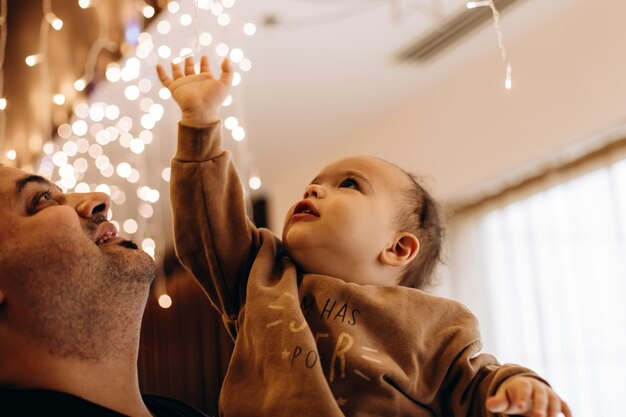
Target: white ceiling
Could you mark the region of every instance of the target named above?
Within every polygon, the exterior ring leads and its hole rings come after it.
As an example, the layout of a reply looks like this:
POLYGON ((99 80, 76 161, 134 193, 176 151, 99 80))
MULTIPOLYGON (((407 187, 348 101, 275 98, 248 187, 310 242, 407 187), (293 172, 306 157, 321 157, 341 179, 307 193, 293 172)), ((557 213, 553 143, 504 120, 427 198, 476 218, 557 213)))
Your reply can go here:
MULTIPOLYGON (((451 15, 466 11, 465 0, 273 0, 269 1, 243 1, 238 4, 240 16, 243 20, 256 22, 259 30, 255 36, 243 39, 243 48, 254 64, 253 70, 246 74, 243 86, 245 98, 245 120, 251 133, 250 145, 262 175, 271 183, 274 177, 311 158, 319 158, 323 161, 331 160, 334 146, 344 138, 376 119, 382 117, 416 95, 419 89, 435 82, 458 63, 458 59, 453 60, 447 68, 440 66, 433 72, 433 64, 403 63, 396 58, 398 53, 430 31, 434 30, 451 15), (269 15, 276 16, 277 26, 264 26, 260 23, 269 15), (281 161, 279 170, 275 172, 277 158, 281 161)), ((495 33, 485 46, 496 50, 495 33)), ((473 53, 466 51, 457 58, 466 59, 473 53)))

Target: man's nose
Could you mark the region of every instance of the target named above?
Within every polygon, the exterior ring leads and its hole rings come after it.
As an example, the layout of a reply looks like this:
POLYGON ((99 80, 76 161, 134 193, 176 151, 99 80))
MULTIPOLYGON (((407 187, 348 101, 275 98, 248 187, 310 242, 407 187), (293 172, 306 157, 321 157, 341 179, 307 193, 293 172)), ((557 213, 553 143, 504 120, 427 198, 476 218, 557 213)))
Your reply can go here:
POLYGON ((93 192, 91 193, 78 193, 68 194, 68 203, 75 205, 76 210, 81 217, 86 218, 90 218, 97 214, 107 215, 111 202, 111 198, 107 194, 100 192, 93 192))
POLYGON ((325 194, 324 188, 317 184, 309 184, 306 189, 304 195, 305 199, 309 197, 322 198, 326 195, 325 194))

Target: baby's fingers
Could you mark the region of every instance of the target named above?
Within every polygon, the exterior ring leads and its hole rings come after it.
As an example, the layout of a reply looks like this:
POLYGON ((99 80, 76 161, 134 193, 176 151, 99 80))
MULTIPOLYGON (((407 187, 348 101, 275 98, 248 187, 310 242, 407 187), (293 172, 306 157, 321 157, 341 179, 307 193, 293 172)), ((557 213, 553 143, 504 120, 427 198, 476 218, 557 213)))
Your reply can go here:
POLYGON ((509 406, 509 401, 504 394, 497 393, 496 395, 487 399, 486 404, 486 408, 490 411, 494 413, 502 412, 506 410, 509 406))
POLYGON ((530 404, 531 402, 533 391, 533 385, 525 378, 519 378, 513 383, 506 386, 506 391, 510 401, 509 407, 504 412, 508 414, 520 414, 531 410, 530 404))
POLYGON ((556 417, 556 415, 551 414, 546 414, 546 411, 553 412, 552 409, 555 404, 555 400, 558 407, 558 397, 552 393, 549 394, 547 389, 543 386, 536 386, 533 393, 533 410, 532 417, 544 417, 547 415, 550 417, 556 417))
POLYGON ((550 396, 550 401, 548 411, 548 417, 558 417, 561 411, 565 417, 572 417, 572 414, 570 410, 568 405, 555 394, 552 392, 550 396))
POLYGON ((495 395, 487 400, 485 404, 488 410, 495 413, 514 414, 524 414, 532 410, 531 404, 533 387, 528 378, 517 378, 515 377, 504 382, 498 389, 495 395))
POLYGON ((156 67, 157 74, 160 81, 166 88, 171 84, 172 80, 167 74, 164 68, 159 64, 156 67))
POLYGON ((191 56, 187 56, 184 60, 184 74, 187 75, 194 75, 195 73, 195 68, 193 58, 193 56, 189 55, 191 56))
POLYGON ((232 83, 234 74, 233 69, 231 62, 228 58, 225 58, 222 63, 221 66, 222 73, 221 74, 220 79, 225 85, 230 86, 232 83))
POLYGON ((172 76, 174 80, 178 79, 182 77, 182 73, 181 69, 179 65, 173 61, 171 62, 172 76))

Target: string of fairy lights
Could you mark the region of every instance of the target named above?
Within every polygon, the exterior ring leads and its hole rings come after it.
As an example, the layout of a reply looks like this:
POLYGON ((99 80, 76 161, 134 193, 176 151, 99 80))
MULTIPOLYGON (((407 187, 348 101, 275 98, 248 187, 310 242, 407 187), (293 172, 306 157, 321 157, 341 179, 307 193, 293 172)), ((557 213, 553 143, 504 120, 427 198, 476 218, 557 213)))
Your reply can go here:
POLYGON ((505 88, 509 91, 512 87, 512 67, 510 63, 506 49, 503 42, 503 37, 499 22, 499 13, 495 5, 493 0, 482 0, 480 1, 468 1, 465 6, 469 9, 473 9, 481 7, 489 7, 492 12, 494 28, 496 32, 498 45, 502 59, 505 65, 505 88))
MULTIPOLYGON (((138 105, 141 115, 133 119, 125 109, 123 116, 119 105, 94 99, 76 104, 74 108, 75 119, 58 127, 58 136, 64 141, 48 142, 43 147, 44 156, 37 172, 41 175, 55 179, 56 184, 65 190, 78 192, 101 191, 109 194, 114 204, 120 206, 130 199, 129 193, 135 192, 139 200, 136 216, 131 216, 118 222, 112 219, 115 207, 110 212, 111 221, 120 229, 131 235, 144 237, 141 243, 142 249, 154 257, 156 252, 156 243, 147 227, 155 212, 154 205, 160 200, 159 185, 145 173, 147 162, 138 157, 146 155, 146 148, 154 143, 154 130, 165 113, 165 102, 170 99, 170 92, 142 72, 142 68, 148 67, 151 74, 158 58, 180 63, 186 56, 200 53, 202 49, 213 45, 213 35, 207 31, 201 31, 199 21, 201 12, 210 12, 219 27, 226 27, 233 21, 227 11, 234 6, 234 0, 210 1, 197 0, 193 5, 195 17, 181 9, 181 3, 172 0, 167 4, 167 12, 175 19, 161 19, 156 26, 155 35, 132 26, 127 29, 126 37, 131 43, 136 40, 135 52, 120 63, 112 63, 107 66, 105 76, 109 83, 123 85, 124 108, 138 105), (193 42, 176 52, 168 41, 174 28, 170 20, 174 20, 183 27, 189 27, 195 20, 193 42), (101 178, 97 183, 86 181, 89 165, 94 165, 101 178)), ((221 57, 228 55, 233 63, 239 67, 234 76, 233 87, 241 83, 241 73, 251 70, 251 63, 240 48, 230 48, 226 42, 220 42, 214 46, 216 54, 221 57)), ((85 74, 74 83, 76 90, 83 90, 92 76, 98 49, 117 47, 106 36, 107 31, 101 28, 101 36, 93 45, 86 66, 85 74)), ((243 141, 247 134, 236 116, 230 114, 223 123, 235 141, 243 141)), ((244 35, 254 35, 256 27, 248 22, 241 28, 244 35)), ((156 12, 151 6, 143 4, 140 10, 147 19, 156 12)), ((160 181, 169 182, 170 172, 167 166, 160 169, 160 181)), ((251 177, 249 183, 251 189, 260 188, 259 177, 251 177)), ((61 28, 60 18, 47 17, 48 24, 61 28)), ((234 101, 230 94, 222 106, 229 107, 234 101)), ((81 7, 88 8, 90 3, 82 0, 81 7)), ((54 100, 63 99, 54 94, 54 100)))
MULTIPOLYGON (((7 31, 7 0, 0 0, 0 8, 1 6, 0 15, 0 146, 2 145, 5 136, 6 120, 6 113, 7 101, 4 94, 4 62, 6 53, 7 31)), ((16 156, 14 150, 8 152, 7 157, 13 160, 16 156)))

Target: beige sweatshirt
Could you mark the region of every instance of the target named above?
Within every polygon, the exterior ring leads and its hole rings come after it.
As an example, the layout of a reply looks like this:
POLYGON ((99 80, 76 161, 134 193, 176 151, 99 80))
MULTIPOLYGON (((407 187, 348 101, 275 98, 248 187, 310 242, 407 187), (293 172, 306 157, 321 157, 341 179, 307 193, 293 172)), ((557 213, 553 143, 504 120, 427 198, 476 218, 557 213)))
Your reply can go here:
POLYGON ((484 408, 485 399, 494 392, 504 379, 517 374, 536 375, 527 369, 512 365, 500 366, 492 355, 478 354, 481 344, 476 319, 464 306, 456 302, 405 287, 380 287, 348 283, 333 277, 300 273, 285 252, 280 240, 268 230, 256 228, 246 216, 242 186, 229 153, 221 149, 221 125, 217 123, 206 130, 179 126, 178 150, 172 164, 171 192, 177 252, 182 262, 196 276, 237 342, 220 396, 220 407, 222 416, 317 416, 492 416, 484 408))

